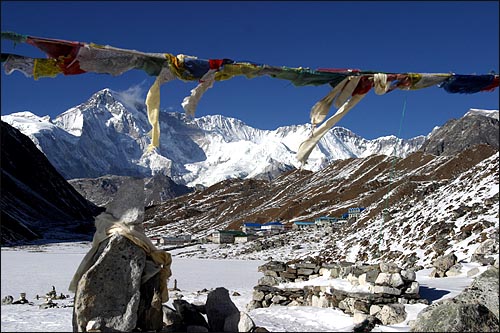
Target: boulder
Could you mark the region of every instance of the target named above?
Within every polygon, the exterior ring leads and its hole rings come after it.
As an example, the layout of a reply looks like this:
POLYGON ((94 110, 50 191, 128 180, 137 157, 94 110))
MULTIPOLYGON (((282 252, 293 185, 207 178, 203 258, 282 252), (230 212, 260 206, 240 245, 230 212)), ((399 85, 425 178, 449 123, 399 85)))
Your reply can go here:
POLYGON ((499 269, 493 266, 490 267, 490 268, 474 279, 471 285, 464 290, 463 292, 456 296, 456 299, 464 302, 473 303, 479 302, 488 308, 493 313, 498 320, 499 318, 499 269))
POLYGON ((201 313, 191 304, 184 300, 177 299, 173 301, 173 305, 178 314, 182 317, 183 322, 186 327, 195 326, 200 327, 204 327, 208 330, 209 326, 207 322, 201 313))
POLYGON ((462 272, 461 270, 463 266, 459 263, 456 264, 452 266, 446 271, 445 276, 449 277, 454 276, 460 275, 462 272))
POLYGON ((415 281, 416 277, 416 274, 414 270, 412 269, 405 269, 400 272, 401 276, 402 277, 404 281, 415 281))
POLYGON ((115 234, 100 244, 97 253, 97 260, 83 276, 78 283, 77 292, 75 296, 73 316, 73 329, 77 332, 85 332, 90 321, 94 322, 95 329, 108 330, 130 331, 136 328, 140 298, 140 290, 141 278, 146 259, 145 251, 123 236, 115 234))
POLYGON ((480 273, 480 270, 476 267, 474 268, 473 268, 468 271, 467 272, 467 276, 470 277, 471 277, 480 273))
POLYGON ((96 229, 91 248, 80 264, 69 286, 69 290, 75 292, 73 315, 73 328, 74 332, 97 331, 155 331, 163 328, 163 314, 162 303, 168 301, 167 280, 171 274, 170 270, 171 258, 167 252, 156 249, 144 232, 142 223, 144 214, 144 181, 140 179, 130 179, 122 185, 111 203, 107 206, 105 211, 95 218, 96 229))
POLYGON ((405 306, 402 304, 388 304, 383 306, 381 310, 374 316, 379 319, 382 325, 390 325, 397 324, 403 322, 406 318, 407 314, 405 310, 405 306))
MULTIPOLYGON (((163 325, 163 317, 162 302, 160 290, 160 274, 156 273, 153 277, 149 278, 146 282, 142 283, 140 287, 140 297, 136 327, 145 330, 151 330, 153 331, 161 329, 163 325)), ((156 266, 156 264, 148 257, 146 257, 146 266, 156 266)), ((144 280, 144 271, 141 279, 144 280)), ((159 272, 159 267, 158 271, 154 270, 153 271, 159 272)))
POLYGON ((230 298, 228 289, 221 287, 219 287, 209 293, 207 297, 206 305, 205 305, 209 327, 211 332, 237 332, 240 315, 240 312, 230 298))
POLYGON ((493 255, 498 254, 499 250, 499 244, 498 240, 494 238, 490 238, 481 243, 481 244, 474 252, 475 255, 493 255))
POLYGON ((499 321, 491 311, 484 305, 477 303, 466 303, 453 299, 445 299, 429 306, 421 311, 418 315, 415 321, 411 322, 410 327, 410 332, 498 332, 499 328, 499 321))
POLYGON ((376 325, 381 323, 380 322, 376 317, 375 317, 371 315, 364 316, 364 319, 360 322, 354 325, 353 332, 371 332, 376 325))
POLYGON ((435 267, 437 271, 444 273, 457 263, 457 258, 455 254, 452 253, 436 258, 432 264, 434 268, 435 267))
POLYGON ((163 320, 164 326, 168 327, 168 331, 178 332, 185 331, 186 329, 186 325, 185 327, 183 319, 181 316, 178 312, 166 305, 162 305, 163 315, 163 320))
POLYGON ((399 273, 401 272, 401 268, 398 267, 397 264, 390 262, 380 262, 379 265, 380 271, 384 273, 399 273))
POLYGON ((499 326, 498 308, 499 276, 498 268, 492 266, 482 274, 475 278, 471 285, 454 298, 440 301, 429 306, 419 313, 416 320, 410 326, 411 332, 498 332, 499 326))

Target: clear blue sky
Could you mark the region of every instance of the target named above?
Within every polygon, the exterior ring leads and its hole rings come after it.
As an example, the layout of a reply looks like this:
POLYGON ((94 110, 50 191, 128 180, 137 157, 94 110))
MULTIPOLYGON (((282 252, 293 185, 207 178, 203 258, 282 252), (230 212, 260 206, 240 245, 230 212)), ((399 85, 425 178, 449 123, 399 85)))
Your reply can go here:
MULTIPOLYGON (((499 1, 493 1, 379 1, 330 2, 324 1, 180 1, 94 1, 1 1, 1 29, 27 35, 101 44, 142 51, 192 55, 203 59, 228 58, 238 61, 246 60, 274 66, 321 68, 353 68, 386 72, 485 74, 499 71, 499 1)), ((336 125, 345 127, 368 139, 393 134, 405 138, 428 134, 435 126, 442 126, 448 119, 461 117, 470 108, 499 109, 499 91, 473 94, 450 94, 437 86, 414 91, 396 90, 380 97, 372 91, 347 115, 336 125), (399 128, 405 97, 406 111, 400 133, 399 128)), ((255 128, 274 129, 281 126, 308 123, 310 108, 330 90, 327 85, 296 87, 287 81, 265 77, 250 79, 239 77, 217 83, 203 97, 198 106, 196 116, 219 114, 236 118, 255 128)), ((6 76, 2 67, 1 115, 29 109, 34 114, 55 116, 85 101, 95 92, 104 88, 120 91, 131 89, 144 98, 154 78, 139 70, 132 70, 120 76, 86 74, 34 80, 17 71, 6 76)), ((183 112, 180 104, 196 83, 176 80, 161 86, 161 108, 183 112)), ((2 51, 37 57, 46 57, 41 51, 30 45, 14 45, 9 41, 2 41, 2 51)))

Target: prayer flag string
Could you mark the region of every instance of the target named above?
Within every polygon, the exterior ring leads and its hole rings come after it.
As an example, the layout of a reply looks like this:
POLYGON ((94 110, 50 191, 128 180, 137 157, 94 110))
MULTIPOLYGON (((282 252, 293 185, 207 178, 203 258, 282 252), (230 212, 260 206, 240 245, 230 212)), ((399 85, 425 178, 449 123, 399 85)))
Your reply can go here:
POLYGON ((351 69, 320 68, 316 70, 300 67, 272 66, 245 61, 237 61, 229 59, 203 59, 182 54, 176 55, 168 53, 149 53, 89 43, 37 37, 10 32, 1 32, 1 38, 17 43, 26 43, 39 49, 45 53, 48 58, 33 58, 15 54, 2 53, 1 58, 6 74, 18 71, 37 80, 43 77, 55 77, 60 74, 67 75, 76 75, 89 72, 107 74, 117 76, 133 69, 141 70, 157 78, 147 93, 146 104, 149 121, 152 127, 149 151, 159 146, 160 127, 159 122, 160 87, 163 83, 176 79, 184 81, 199 81, 198 86, 191 90, 191 95, 183 99, 182 106, 187 114, 194 116, 197 104, 204 93, 217 81, 228 80, 237 76, 244 76, 249 79, 264 76, 291 81, 295 86, 318 85, 328 84, 333 88, 329 94, 313 105, 310 114, 313 130, 310 136, 298 147, 297 158, 303 166, 306 162, 310 154, 321 138, 373 88, 376 94, 380 95, 388 93, 396 89, 413 90, 436 86, 450 93, 469 94, 486 91, 494 91, 499 85, 499 74, 471 75, 463 75, 451 73, 389 73, 351 69), (325 120, 333 104, 338 110, 334 115, 325 120))

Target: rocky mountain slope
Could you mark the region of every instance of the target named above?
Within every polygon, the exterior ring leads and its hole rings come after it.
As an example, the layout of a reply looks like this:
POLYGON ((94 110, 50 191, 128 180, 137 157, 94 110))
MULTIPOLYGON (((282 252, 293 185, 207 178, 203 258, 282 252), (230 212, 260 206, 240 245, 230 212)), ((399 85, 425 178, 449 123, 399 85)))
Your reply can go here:
POLYGON ((499 126, 498 111, 490 110, 481 110, 471 109, 465 116, 459 119, 451 119, 442 127, 435 129, 429 136, 429 137, 422 146, 421 150, 428 153, 436 155, 453 155, 459 153, 465 149, 481 143, 490 145, 498 149, 499 147, 500 134, 498 130, 499 126))
MULTIPOLYGON (((150 140, 147 134, 151 128, 147 120, 144 102, 132 100, 123 94, 105 89, 96 93, 87 101, 64 112, 52 120, 48 117, 39 117, 27 111, 2 116, 2 120, 29 136, 55 167, 66 179, 83 178, 95 178, 108 175, 127 176, 148 178, 158 174, 170 177, 174 182, 192 187, 198 184, 209 186, 229 178, 250 178, 271 179, 283 172, 300 167, 295 155, 299 145, 310 133, 310 125, 302 125, 282 127, 272 131, 253 128, 236 119, 215 115, 191 119, 180 113, 160 112, 160 148, 150 153, 145 152, 150 140)), ((364 157, 374 154, 392 154, 395 144, 398 148, 396 156, 405 156, 419 148, 424 140, 423 136, 405 140, 391 136, 370 140, 363 139, 345 128, 335 127, 327 134, 312 153, 306 167, 315 172, 333 160, 355 157, 364 157)))
POLYGON ((453 248, 460 251, 462 242, 477 244, 487 239, 498 239, 498 186, 498 150, 488 145, 477 145, 453 156, 436 156, 419 151, 402 158, 376 155, 364 158, 354 158, 336 161, 318 172, 296 170, 286 173, 272 181, 252 180, 226 180, 204 190, 182 196, 146 210, 145 226, 149 235, 168 235, 190 233, 196 238, 203 238, 218 229, 237 229, 245 222, 265 222, 277 220, 287 223, 302 220, 311 221, 320 216, 339 217, 351 207, 366 207, 358 221, 350 221, 339 230, 333 231, 321 230, 311 234, 295 231, 263 241, 266 245, 241 245, 239 250, 218 250, 221 256, 249 257, 251 252, 267 249, 270 257, 320 256, 334 260, 373 260, 380 257, 402 263, 409 261, 429 264, 432 259, 453 248), (297 245, 299 250, 292 250, 292 245, 297 245))
POLYGON ((93 216, 97 214, 99 210, 96 206, 90 203, 71 186, 66 181, 49 162, 43 153, 39 151, 30 139, 19 131, 2 121, 1 126, 1 187, 2 191, 0 202, 2 225, 1 241, 2 245, 6 245, 29 240, 42 239, 46 241, 52 239, 89 239, 94 231, 93 216))

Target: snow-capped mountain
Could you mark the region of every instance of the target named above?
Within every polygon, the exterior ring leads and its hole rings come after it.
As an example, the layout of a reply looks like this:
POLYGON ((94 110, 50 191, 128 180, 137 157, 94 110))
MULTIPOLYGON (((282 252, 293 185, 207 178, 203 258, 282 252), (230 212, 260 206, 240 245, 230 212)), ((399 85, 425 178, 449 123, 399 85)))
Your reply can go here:
MULTIPOLYGON (((145 151, 151 140, 147 135, 151 128, 147 120, 146 108, 143 101, 132 100, 123 94, 104 89, 96 93, 87 101, 62 113, 52 120, 48 116, 39 117, 27 111, 1 116, 3 120, 27 135, 66 179, 83 178, 95 178, 106 175, 149 177, 159 174, 171 177, 177 183, 192 186, 199 184, 208 186, 229 178, 273 178, 281 172, 300 167, 295 155, 299 145, 310 133, 311 129, 309 124, 283 127, 271 131, 253 128, 234 118, 212 115, 192 119, 181 113, 161 112, 160 117, 161 134, 159 148, 149 153, 145 151)), ((321 140, 310 156, 306 169, 316 172, 333 160, 382 154, 403 157, 416 150, 423 144, 425 137, 421 136, 408 140, 399 139, 393 136, 367 140, 342 127, 335 127, 321 140)))

